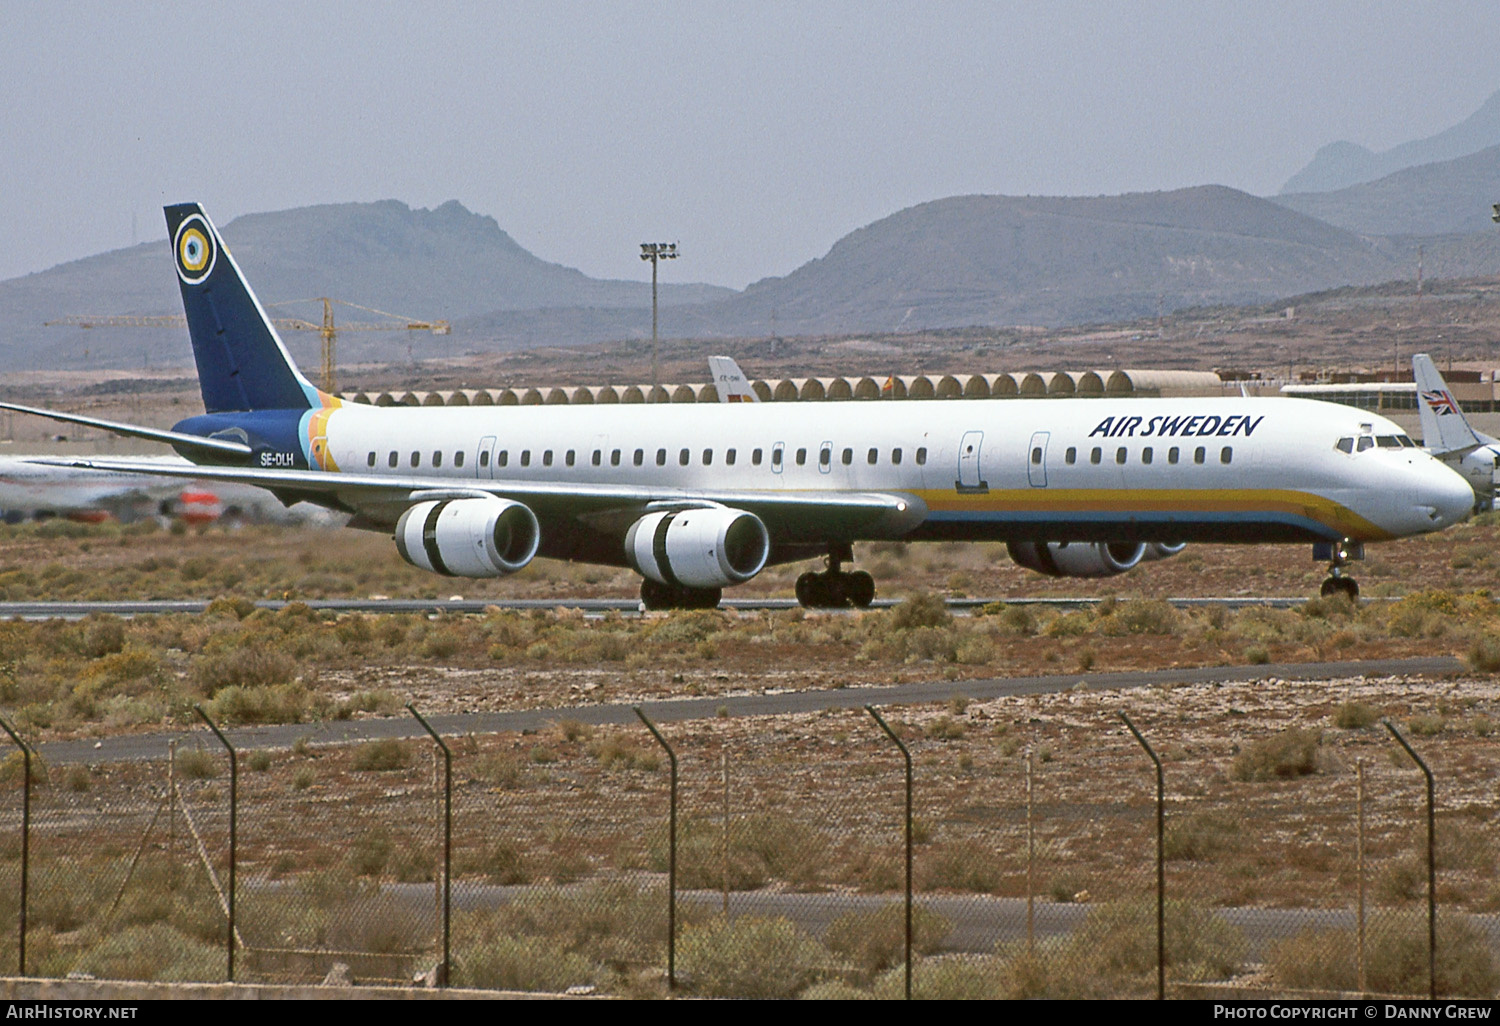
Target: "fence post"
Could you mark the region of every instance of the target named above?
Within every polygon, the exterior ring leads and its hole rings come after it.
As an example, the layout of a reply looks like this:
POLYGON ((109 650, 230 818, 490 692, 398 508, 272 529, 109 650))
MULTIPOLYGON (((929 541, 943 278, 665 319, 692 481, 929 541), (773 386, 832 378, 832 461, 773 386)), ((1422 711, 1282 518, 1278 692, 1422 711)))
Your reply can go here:
POLYGON ((26 973, 26 946, 29 881, 29 843, 31 783, 31 767, 32 751, 4 719, 0 719, 0 724, 20 749, 23 757, 23 804, 19 933, 19 975, 24 977, 26 973))
POLYGON ((909 750, 881 716, 873 705, 866 705, 865 710, 869 712, 889 738, 896 744, 903 756, 905 764, 905 936, 905 999, 909 1001, 912 997, 913 904, 913 779, 912 760, 909 750))
POLYGON ((229 753, 231 767, 229 880, 228 893, 228 923, 226 940, 227 958, 227 982, 233 982, 235 978, 236 900, 237 829, 237 753, 220 729, 209 717, 200 705, 195 704, 193 709, 208 726, 229 753))
POLYGON ((451 751, 445 742, 411 703, 407 703, 406 707, 434 740, 441 750, 444 758, 444 831, 442 908, 443 934, 443 960, 439 987, 449 987, 451 971, 451 948, 450 943, 451 897, 452 799, 451 751))
POLYGON ((1435 819, 1434 776, 1427 765, 1388 718, 1382 717, 1381 722, 1423 772, 1426 783, 1427 834, 1427 864, 1428 878, 1427 883, 1429 966, 1429 1000, 1436 1000, 1435 953, 1436 944, 1435 927, 1435 819))
POLYGON ((1158 1001, 1165 998, 1165 966, 1166 960, 1164 918, 1165 877, 1164 872, 1164 777, 1161 763, 1157 755, 1123 710, 1118 714, 1155 765, 1157 789, 1156 815, 1157 927, 1157 965, 1158 1001))
POLYGON ((1365 820, 1365 763, 1361 757, 1357 762, 1357 873, 1358 877, 1357 954, 1357 971, 1358 987, 1361 994, 1367 993, 1366 953, 1366 929, 1365 856, 1364 847, 1366 827, 1365 820))
POLYGON ((676 990, 675 964, 676 914, 677 811, 678 777, 678 762, 674 750, 638 705, 632 709, 668 755, 670 767, 669 828, 669 890, 668 923, 669 932, 668 945, 668 982, 669 992, 676 990))

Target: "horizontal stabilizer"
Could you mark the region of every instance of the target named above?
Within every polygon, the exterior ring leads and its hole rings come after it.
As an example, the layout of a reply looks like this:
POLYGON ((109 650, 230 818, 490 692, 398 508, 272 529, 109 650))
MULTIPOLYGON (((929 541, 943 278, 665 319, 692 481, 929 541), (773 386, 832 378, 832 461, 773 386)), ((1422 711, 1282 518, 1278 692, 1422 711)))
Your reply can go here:
POLYGON ((80 415, 0 402, 0 409, 38 416, 62 422, 73 423, 96 428, 124 436, 156 441, 204 452, 246 458, 254 452, 249 445, 234 440, 208 437, 162 429, 149 428, 80 415))

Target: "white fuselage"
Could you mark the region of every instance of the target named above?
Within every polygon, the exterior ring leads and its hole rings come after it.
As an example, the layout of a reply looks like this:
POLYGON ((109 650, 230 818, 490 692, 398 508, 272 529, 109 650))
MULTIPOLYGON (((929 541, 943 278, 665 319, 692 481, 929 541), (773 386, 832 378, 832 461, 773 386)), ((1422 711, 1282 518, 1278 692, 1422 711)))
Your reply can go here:
MULTIPOLYGON (((1440 529, 1468 514, 1474 495, 1460 476, 1406 441, 1341 452, 1341 437, 1405 438, 1397 425, 1363 410, 1284 397, 857 402, 418 408, 377 408, 351 404, 306 415, 303 444, 312 465, 348 474, 437 477, 465 481, 648 486, 695 492, 897 492, 915 495, 927 508, 926 518, 908 537, 977 539, 1222 541, 1379 540, 1440 529)), ((817 524, 807 524, 805 539, 817 538, 817 524)))

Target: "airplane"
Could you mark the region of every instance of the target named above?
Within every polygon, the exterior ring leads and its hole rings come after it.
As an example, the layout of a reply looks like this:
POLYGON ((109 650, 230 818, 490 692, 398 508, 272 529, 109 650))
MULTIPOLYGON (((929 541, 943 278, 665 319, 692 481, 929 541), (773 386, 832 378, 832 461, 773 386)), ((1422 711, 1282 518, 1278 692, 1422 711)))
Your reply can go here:
POLYGON ((1500 440, 1476 431, 1470 424, 1429 354, 1415 354, 1412 359, 1424 448, 1431 454, 1457 471, 1469 482, 1476 496, 1476 512, 1493 509, 1496 495, 1496 473, 1500 468, 1500 440))
MULTIPOLYGON (((1469 516, 1475 494, 1462 477, 1421 450, 1391 421, 1344 406, 1294 398, 1199 398, 786 404, 383 408, 348 402, 318 390, 300 373, 210 219, 197 204, 164 208, 205 410, 165 430, 4 403, 1 407, 166 443, 197 464, 176 476, 258 485, 288 503, 302 499, 351 514, 350 526, 390 532, 403 560, 441 575, 483 578, 514 574, 538 555, 634 568, 644 609, 706 608, 769 565, 824 556, 827 569, 800 575, 795 594, 806 607, 869 606, 876 589, 869 573, 845 570, 857 541, 999 540, 1022 567, 1060 577, 1103 577, 1129 570, 1151 553, 1167 556, 1189 542, 1308 543, 1331 570, 1322 593, 1357 596, 1357 583, 1343 571, 1372 542, 1439 530, 1469 516)), ((49 465, 161 474, 161 466, 138 461, 57 457, 38 461, 49 465)))
POLYGON ((715 385, 719 403, 759 402, 759 398, 735 360, 726 356, 710 356, 709 361, 711 380, 715 385))

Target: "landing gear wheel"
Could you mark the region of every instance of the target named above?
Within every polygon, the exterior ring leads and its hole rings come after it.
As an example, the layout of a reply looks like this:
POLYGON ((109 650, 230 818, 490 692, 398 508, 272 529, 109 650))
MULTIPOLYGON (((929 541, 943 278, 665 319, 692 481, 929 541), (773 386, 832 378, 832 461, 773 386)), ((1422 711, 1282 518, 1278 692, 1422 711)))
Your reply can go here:
POLYGON ((642 580, 640 591, 640 595, 643 608, 648 611, 654 611, 675 608, 676 590, 665 584, 647 578, 642 580))
POLYGON ((874 600, 876 588, 874 578, 866 571, 857 571, 848 575, 846 590, 850 603, 856 608, 863 609, 868 608, 874 600))
POLYGON ((1341 595, 1347 598, 1351 603, 1357 601, 1359 596, 1359 589, 1357 583, 1353 578, 1342 576, 1331 576, 1322 582, 1320 590, 1321 596, 1326 598, 1341 595))
POLYGON ((642 605, 648 611, 675 609, 712 609, 718 606, 722 598, 722 588, 699 589, 668 585, 647 578, 642 581, 640 592, 642 605))

